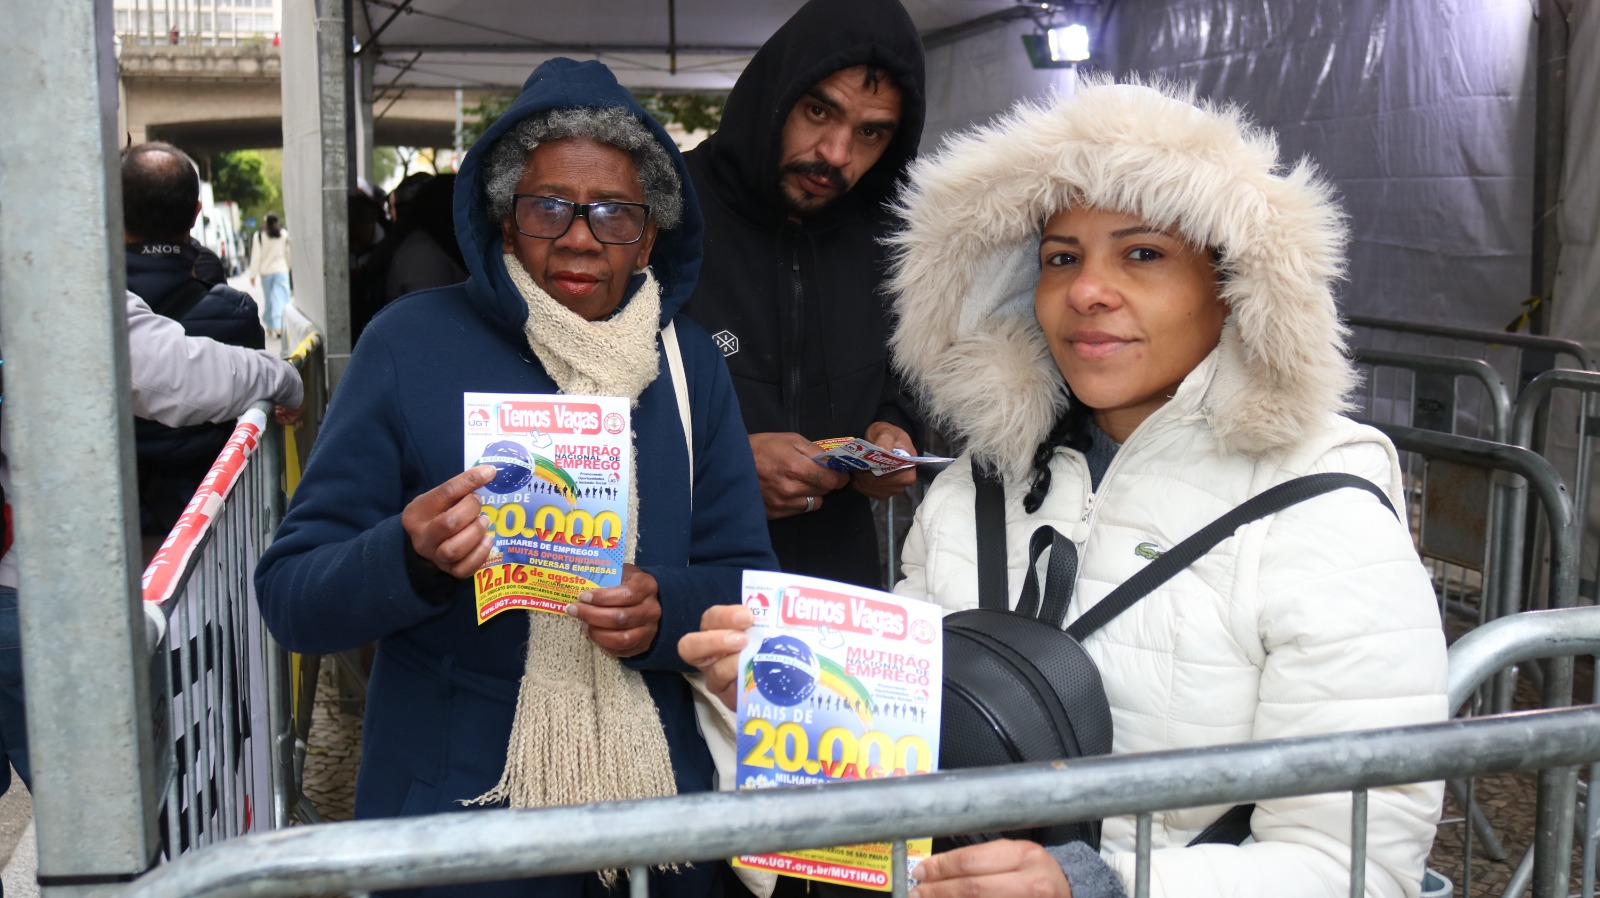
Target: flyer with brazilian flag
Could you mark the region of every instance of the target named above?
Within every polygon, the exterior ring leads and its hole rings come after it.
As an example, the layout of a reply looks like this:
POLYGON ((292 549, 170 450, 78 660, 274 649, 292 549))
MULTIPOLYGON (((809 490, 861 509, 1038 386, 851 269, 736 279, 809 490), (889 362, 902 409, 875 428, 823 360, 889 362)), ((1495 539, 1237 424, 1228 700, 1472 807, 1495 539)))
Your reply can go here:
POLYGON ((632 450, 629 402, 626 398, 556 394, 505 394, 468 392, 464 394, 464 466, 493 465, 497 476, 477 492, 495 538, 488 561, 473 576, 479 625, 513 607, 559 613, 584 590, 620 584, 622 576, 632 450))
MULTIPOLYGON (((937 768, 942 672, 941 610, 936 604, 826 580, 773 572, 745 571, 741 598, 755 620, 746 649, 741 653, 737 711, 737 780, 739 789, 767 788, 928 773, 937 768)), ((817 881, 882 891, 891 890, 892 852, 888 842, 740 857, 733 864, 817 881)), ((931 838, 908 842, 908 872, 931 852, 931 838)))

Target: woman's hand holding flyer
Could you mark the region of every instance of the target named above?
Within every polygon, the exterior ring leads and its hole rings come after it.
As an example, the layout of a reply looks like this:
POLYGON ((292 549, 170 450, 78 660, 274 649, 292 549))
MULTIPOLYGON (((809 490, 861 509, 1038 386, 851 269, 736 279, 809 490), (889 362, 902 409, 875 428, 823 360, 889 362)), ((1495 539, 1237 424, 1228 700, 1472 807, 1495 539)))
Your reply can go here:
POLYGON ((474 491, 493 478, 495 470, 488 466, 474 466, 412 500, 402 512, 401 522, 411 542, 412 550, 443 572, 459 578, 470 576, 488 557, 492 543, 474 491))
MULTIPOLYGON (((512 607, 563 614, 583 593, 623 584, 631 468, 630 405, 626 398, 599 396, 465 393, 463 428, 466 465, 491 467, 495 474, 476 491, 480 510, 494 539, 486 560, 473 576, 479 624, 512 607)), ((630 651, 628 645, 601 646, 611 652, 630 651)), ((629 645, 638 641, 639 633, 625 638, 629 645)))
POLYGON ((619 658, 631 657, 646 652, 655 639, 661 615, 657 582, 652 575, 631 564, 625 564, 622 582, 617 586, 581 592, 574 603, 567 606, 565 612, 581 621, 587 636, 605 652, 619 658))
MULTIPOLYGON (((942 633, 937 605, 831 581, 774 572, 745 571, 742 598, 753 622, 731 683, 737 696, 737 780, 740 790, 927 773, 937 767, 942 689, 942 633)), ((880 843, 735 858, 734 864, 819 881, 886 891, 891 887, 891 845, 880 843)), ((930 853, 931 839, 909 840, 909 865, 914 866, 930 853)), ((717 691, 723 676, 707 685, 717 691)))

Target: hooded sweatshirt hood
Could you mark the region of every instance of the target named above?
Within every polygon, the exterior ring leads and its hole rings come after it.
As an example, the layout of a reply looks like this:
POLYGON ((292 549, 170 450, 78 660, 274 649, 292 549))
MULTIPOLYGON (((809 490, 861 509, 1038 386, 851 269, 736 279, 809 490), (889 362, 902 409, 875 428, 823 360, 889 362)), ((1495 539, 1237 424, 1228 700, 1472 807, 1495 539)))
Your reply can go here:
MULTIPOLYGON (((536 68, 509 109, 472 145, 459 170, 454 191, 454 226, 469 277, 466 286, 470 301, 494 327, 510 331, 519 342, 529 308, 508 275, 503 257, 501 223, 490 216, 484 188, 485 163, 497 140, 525 119, 553 109, 622 107, 650 129, 677 171, 683 196, 683 218, 676 227, 659 231, 651 256, 651 269, 661 287, 661 324, 671 321, 693 291, 700 271, 703 218, 682 154, 662 126, 635 101, 605 65, 595 61, 580 62, 557 57, 536 68)), ((624 302, 631 298, 645 278, 637 274, 630 282, 624 302)))
POLYGON ((778 183, 783 124, 803 93, 837 70, 866 64, 886 71, 903 96, 900 122, 884 155, 850 190, 813 219, 819 224, 864 214, 876 216, 916 152, 925 116, 923 45, 913 22, 898 0, 811 0, 792 16, 757 52, 730 91, 719 128, 695 155, 710 158, 706 173, 720 198, 745 219, 777 226, 786 217, 778 183))
POLYGON ((1230 308, 1220 346, 1197 372, 1210 375, 1199 407, 1225 450, 1256 457, 1292 445, 1344 407, 1355 380, 1331 288, 1343 267, 1344 218, 1307 160, 1282 168, 1273 134, 1249 124, 1240 109, 1195 101, 1191 90, 1099 80, 1052 104, 1022 103, 995 122, 949 139, 937 153, 917 161, 898 204, 907 226, 891 240, 896 254, 891 285, 897 322, 891 345, 895 361, 938 425, 1008 477, 1020 477, 1070 398, 1033 311, 1041 222, 1075 202, 1134 215, 1219 253, 1219 292, 1230 308))

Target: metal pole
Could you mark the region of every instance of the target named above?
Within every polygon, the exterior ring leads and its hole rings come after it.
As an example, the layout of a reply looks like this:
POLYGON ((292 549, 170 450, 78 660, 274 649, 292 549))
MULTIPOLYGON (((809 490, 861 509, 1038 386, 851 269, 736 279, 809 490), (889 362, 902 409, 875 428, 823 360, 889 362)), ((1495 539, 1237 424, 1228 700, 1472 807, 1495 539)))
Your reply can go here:
POLYGON ((267 898, 515 878, 895 839, 936 824, 949 832, 974 832, 1140 813, 1164 808, 1232 804, 1242 795, 1262 799, 1365 788, 1586 762, 1600 755, 1600 708, 1584 707, 1402 728, 1184 750, 1078 759, 828 785, 687 796, 539 810, 496 810, 303 827, 235 839, 164 865, 139 880, 121 898, 267 898))
POLYGON ((350 185, 348 150, 350 85, 348 75, 351 46, 345 13, 349 0, 320 0, 316 18, 318 50, 321 147, 321 200, 322 272, 325 335, 327 339, 330 389, 336 385, 349 358, 352 343, 349 318, 348 211, 346 195, 350 185))
POLYGON ((0 90, 10 115, 0 134, 0 328, 5 340, 8 461, 12 469, 21 620, 41 886, 49 897, 108 895, 149 867, 156 847, 156 798, 145 621, 138 590, 126 317, 123 308, 120 189, 114 138, 117 88, 111 0, 88 3, 14 5, 0 34, 0 90))
POLYGON ((458 87, 454 92, 454 106, 455 116, 453 136, 453 149, 458 157, 464 148, 464 94, 462 89, 458 87))
MULTIPOLYGON (((1561 3, 1556 0, 1537 0, 1538 28, 1535 107, 1535 136, 1531 289, 1533 296, 1552 298, 1559 259, 1560 243, 1557 211, 1559 207, 1566 125, 1567 68, 1569 25, 1561 3)), ((1549 302, 1537 306, 1531 325, 1532 333, 1549 334, 1550 317, 1549 302)))

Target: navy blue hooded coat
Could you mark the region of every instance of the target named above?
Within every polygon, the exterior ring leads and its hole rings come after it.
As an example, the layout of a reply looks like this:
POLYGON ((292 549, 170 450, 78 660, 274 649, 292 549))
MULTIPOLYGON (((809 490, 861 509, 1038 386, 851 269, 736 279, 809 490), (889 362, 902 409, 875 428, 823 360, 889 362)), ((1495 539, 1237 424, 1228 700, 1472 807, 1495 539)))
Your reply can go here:
MULTIPOLYGON (((465 391, 555 393, 558 389, 528 348, 523 330, 528 308, 505 272, 500 223, 489 218, 480 180, 486 155, 499 137, 525 118, 552 108, 623 106, 648 125, 677 167, 685 198, 682 224, 659 233, 650 260, 661 287, 662 325, 675 319, 691 398, 694 462, 692 479, 677 405, 664 354, 657 379, 643 391, 633 412, 639 500, 637 565, 657 579, 662 610, 659 632, 649 651, 624 662, 641 671, 661 715, 680 792, 705 791, 712 785, 712 762, 700 736, 676 646, 711 604, 737 603, 742 569, 775 567, 749 446, 725 364, 704 331, 677 311, 694 288, 701 257, 702 219, 690 179, 673 143, 600 63, 556 59, 537 68, 512 107, 479 139, 465 159, 455 191, 455 225, 470 276, 466 283, 412 294, 390 305, 371 322, 351 359, 286 518, 256 572, 259 603, 270 630, 287 648, 308 653, 335 652, 376 640, 378 647, 369 690, 355 815, 366 818, 464 810, 459 803, 490 790, 502 772, 528 635, 526 615, 505 613, 478 627, 469 580, 408 576, 408 561, 416 558, 399 519, 408 501, 463 471, 462 395, 465 391)), ((670 894, 712 894, 714 865, 702 864, 652 884, 670 894)), ((537 894, 575 894, 595 886, 592 875, 541 882, 537 894)), ((528 894, 526 885, 498 884, 445 890, 428 894, 528 894)))

